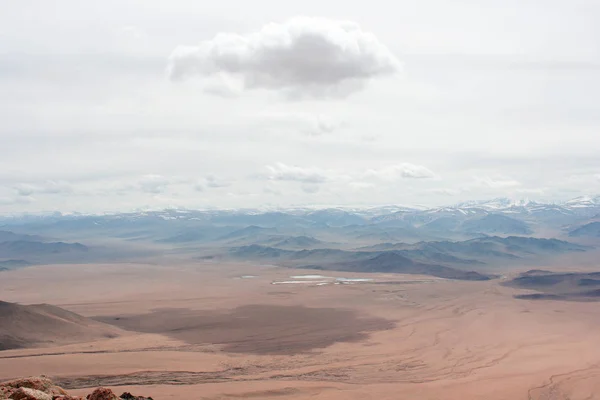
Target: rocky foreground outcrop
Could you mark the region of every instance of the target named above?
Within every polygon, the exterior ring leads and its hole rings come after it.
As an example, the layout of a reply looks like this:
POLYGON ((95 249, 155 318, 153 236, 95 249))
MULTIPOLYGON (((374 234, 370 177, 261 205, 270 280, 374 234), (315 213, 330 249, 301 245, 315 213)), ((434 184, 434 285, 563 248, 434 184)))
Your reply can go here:
MULTIPOLYGON (((71 395, 62 388, 56 385, 48 378, 44 376, 39 376, 8 381, 0 383, 0 400, 85 400, 81 397, 71 395)), ((86 396, 86 400, 152 400, 152 397, 135 396, 130 393, 126 392, 117 397, 110 389, 104 388, 98 388, 86 396)))

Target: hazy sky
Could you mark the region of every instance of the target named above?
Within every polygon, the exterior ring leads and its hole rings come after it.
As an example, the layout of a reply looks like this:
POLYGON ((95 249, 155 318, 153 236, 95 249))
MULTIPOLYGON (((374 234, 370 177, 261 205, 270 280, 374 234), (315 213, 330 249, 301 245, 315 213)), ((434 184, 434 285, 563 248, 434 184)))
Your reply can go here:
POLYGON ((107 0, 95 2, 76 0, 3 0, 0 16, 0 212, 55 210, 68 211, 101 211, 172 207, 245 207, 317 204, 452 204, 463 200, 500 197, 559 200, 600 191, 600 23, 599 0, 514 0, 326 1, 228 0, 210 1, 107 0))

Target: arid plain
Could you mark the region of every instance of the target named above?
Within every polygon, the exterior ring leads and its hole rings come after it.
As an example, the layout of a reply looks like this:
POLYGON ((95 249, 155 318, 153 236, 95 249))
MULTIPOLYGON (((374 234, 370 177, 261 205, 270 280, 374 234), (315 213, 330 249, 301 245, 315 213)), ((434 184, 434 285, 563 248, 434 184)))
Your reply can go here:
POLYGON ((102 386, 148 394, 157 399, 302 399, 600 399, 600 348, 596 345, 600 323, 597 302, 523 300, 512 297, 524 291, 502 286, 503 278, 486 281, 457 281, 414 275, 388 274, 354 274, 328 271, 319 276, 313 271, 247 264, 198 262, 163 265, 137 264, 49 265, 4 272, 0 284, 3 300, 25 304, 48 303, 117 327, 114 334, 75 344, 62 344, 59 336, 53 345, 0 352, 0 380, 44 373, 76 394, 88 392, 90 387, 102 386))

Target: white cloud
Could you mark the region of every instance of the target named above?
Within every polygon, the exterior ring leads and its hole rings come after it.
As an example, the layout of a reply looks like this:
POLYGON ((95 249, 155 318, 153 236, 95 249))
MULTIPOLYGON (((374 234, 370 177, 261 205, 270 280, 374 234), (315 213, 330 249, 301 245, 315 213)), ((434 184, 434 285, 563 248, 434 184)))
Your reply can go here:
POLYGON ((157 195, 175 195, 181 191, 189 193, 190 190, 197 192, 202 192, 208 189, 221 188, 230 186, 232 182, 217 177, 213 175, 208 175, 199 179, 195 179, 179 175, 171 176, 172 175, 146 174, 132 182, 124 184, 119 187, 109 188, 102 192, 104 194, 113 192, 123 195, 127 195, 135 191, 157 195))
POLYGON ((355 191, 359 191, 376 188, 375 187, 375 185, 365 182, 348 182, 348 187, 355 191))
POLYGON ((209 175, 205 177, 206 185, 207 187, 212 188, 218 188, 227 187, 231 185, 231 183, 230 182, 216 177, 217 176, 211 175, 209 175))
POLYGON ((434 188, 436 189, 431 189, 430 192, 435 194, 447 196, 456 196, 462 193, 462 190, 458 189, 444 188, 434 188))
POLYGON ((283 163, 274 163, 276 164, 265 166, 268 172, 266 176, 267 179, 277 181, 295 181, 314 184, 328 182, 331 178, 327 172, 316 168, 307 168, 296 166, 290 166, 283 163))
POLYGON ((269 184, 264 187, 263 188, 263 193, 277 196, 281 196, 282 195, 281 191, 277 189, 274 185, 269 184))
POLYGON ((206 190, 207 188, 210 189, 222 188, 231 186, 231 181, 216 177, 216 176, 212 175, 208 175, 196 181, 196 183, 193 187, 195 191, 202 192, 206 190))
POLYGON ((234 98, 239 96, 243 90, 243 88, 240 83, 226 74, 222 73, 218 73, 208 79, 206 79, 203 85, 203 89, 206 93, 220 97, 227 98, 234 98))
POLYGON ((547 188, 538 188, 532 187, 534 188, 522 188, 516 189, 516 192, 521 194, 540 195, 545 195, 547 192, 547 188))
POLYGON ((36 200, 32 197, 30 196, 26 196, 18 195, 20 196, 10 197, 0 197, 0 205, 6 206, 11 205, 21 205, 33 203, 36 200))
POLYGON ((149 174, 142 177, 138 183, 138 188, 142 191, 148 193, 157 194, 165 192, 171 182, 170 179, 160 175, 149 174))
POLYGON ((362 135, 360 139, 365 142, 375 142, 381 138, 377 135, 371 134, 365 134, 367 135, 362 135))
POLYGON ((305 193, 312 194, 318 193, 320 189, 319 185, 315 184, 303 184, 302 187, 302 189, 305 193))
POLYGON ((315 120, 311 130, 308 130, 306 133, 313 136, 318 136, 326 134, 331 134, 339 128, 340 124, 332 119, 322 116, 318 116, 315 120))
POLYGON ((271 112, 269 113, 261 113, 251 118, 257 118, 261 129, 278 134, 295 134, 300 133, 305 135, 314 137, 332 134, 341 129, 345 124, 335 117, 329 115, 293 112, 271 112))
POLYGON ((29 196, 36 192, 36 188, 32 185, 28 184, 19 184, 14 187, 14 188, 17 192, 19 196, 29 196))
POLYGON ((436 177, 435 173, 423 166, 406 163, 392 165, 377 169, 368 169, 363 175, 363 179, 374 179, 386 181, 394 181, 402 178, 423 179, 432 178, 436 177))
POLYGON ((359 25, 353 22, 332 20, 320 18, 296 17, 282 24, 272 23, 264 26, 260 31, 244 35, 232 33, 220 33, 211 40, 202 42, 197 46, 178 46, 169 57, 168 74, 172 80, 181 80, 192 77, 211 77, 220 73, 225 73, 240 80, 245 89, 261 88, 271 90, 285 90, 290 97, 344 97, 362 88, 369 79, 392 74, 399 70, 400 64, 393 54, 372 33, 363 31, 359 25))
POLYGON ((36 194, 55 194, 68 193, 72 192, 72 188, 70 184, 64 181, 57 181, 50 180, 40 183, 31 184, 29 183, 24 183, 18 184, 13 187, 16 191, 19 196, 23 196, 27 197, 36 194))
POLYGON ((481 186, 485 186, 494 189, 499 189, 512 188, 516 187, 521 186, 521 183, 515 180, 511 179, 507 179, 501 178, 497 179, 493 179, 489 177, 476 177, 475 179, 477 183, 481 186))
POLYGON ((145 32, 138 27, 134 26, 124 26, 119 29, 118 33, 121 37, 123 39, 130 39, 139 40, 145 38, 146 36, 145 32))
POLYGON ((276 164, 266 166, 267 173, 259 176, 272 181, 292 181, 304 183, 303 190, 308 193, 316 193, 315 185, 326 183, 342 184, 354 190, 374 187, 373 181, 391 182, 405 178, 418 179, 433 178, 437 175, 425 167, 406 163, 393 165, 378 169, 370 169, 363 173, 341 173, 340 171, 308 167, 293 166, 282 163, 274 163, 276 164))

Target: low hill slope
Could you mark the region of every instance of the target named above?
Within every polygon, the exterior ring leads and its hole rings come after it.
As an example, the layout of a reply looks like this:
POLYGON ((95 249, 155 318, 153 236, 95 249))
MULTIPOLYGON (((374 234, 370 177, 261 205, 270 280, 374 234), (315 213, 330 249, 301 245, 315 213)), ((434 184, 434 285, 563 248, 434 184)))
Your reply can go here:
POLYGON ((462 224, 461 228, 469 232, 477 232, 489 234, 513 234, 524 235, 531 234, 532 231, 528 224, 522 221, 500 214, 490 214, 483 217, 466 221, 462 224))
POLYGON ((32 265, 32 264, 25 260, 22 260, 10 259, 8 260, 0 260, 0 271, 13 269, 25 267, 32 265))
POLYGON ((79 243, 73 243, 55 242, 49 243, 45 242, 25 241, 14 241, 10 242, 0 242, 0 255, 7 257, 17 255, 43 255, 69 253, 83 253, 89 250, 87 247, 79 243))
POLYGON ((506 286, 522 289, 534 290, 538 293, 528 293, 516 295, 515 298, 535 300, 562 300, 585 301, 596 301, 600 300, 600 272, 575 272, 559 273, 541 270, 531 270, 521 274, 510 281, 503 283, 506 286))
POLYGON ((91 341, 119 336, 122 331, 115 327, 98 322, 49 304, 29 305, 22 305, 0 301, 0 350, 4 350, 20 348, 37 347, 47 345, 58 345, 91 341))
POLYGON ((600 237, 600 222, 594 221, 577 228, 569 232, 569 237, 600 237))
POLYGON ((467 280, 488 280, 493 278, 493 276, 479 273, 474 271, 465 271, 440 265, 435 265, 416 262, 408 258, 397 252, 384 252, 370 259, 328 265, 322 269, 357 272, 372 272, 395 273, 426 275, 448 279, 467 280))

